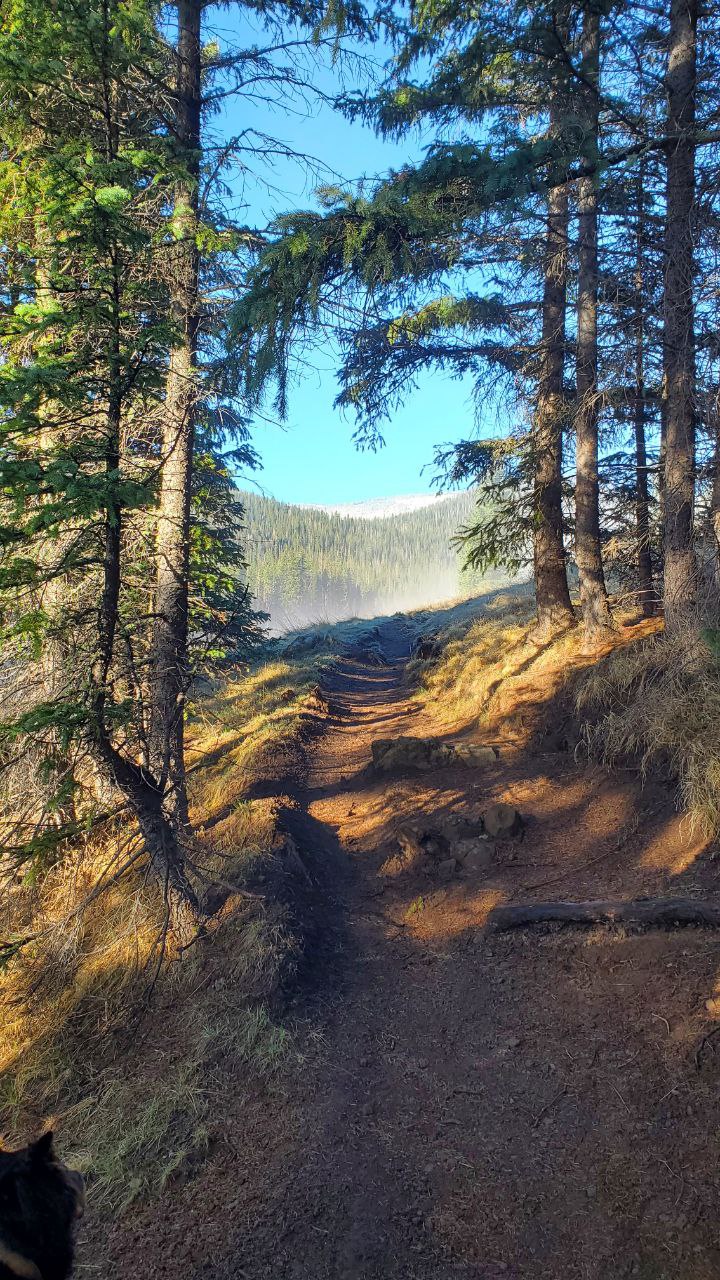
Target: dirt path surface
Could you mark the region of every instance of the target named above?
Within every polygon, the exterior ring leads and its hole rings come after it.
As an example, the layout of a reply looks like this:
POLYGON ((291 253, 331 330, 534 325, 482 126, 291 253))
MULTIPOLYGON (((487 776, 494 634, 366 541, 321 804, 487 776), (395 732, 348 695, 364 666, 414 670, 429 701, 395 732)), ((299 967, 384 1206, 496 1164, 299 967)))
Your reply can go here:
MULTIPOLYGON (((720 1276, 718 1141, 720 1133, 720 1057, 716 1063, 705 1004, 715 993, 720 955, 718 936, 693 930, 633 935, 608 929, 491 935, 482 926, 495 902, 539 897, 602 897, 717 889, 717 872, 700 860, 701 846, 676 818, 661 787, 641 790, 636 779, 577 765, 569 754, 520 751, 508 740, 496 765, 380 780, 367 770, 374 738, 433 732, 433 708, 411 701, 401 679, 411 637, 401 623, 392 623, 377 638, 388 664, 347 658, 328 681, 332 723, 316 747, 304 809, 290 821, 299 845, 319 849, 332 872, 323 978, 297 1008, 299 1060, 269 1095, 262 1091, 228 1114, 230 1154, 219 1154, 210 1184, 182 1190, 145 1274, 259 1280, 497 1280, 501 1278, 709 1280, 720 1276), (397 864, 395 835, 402 824, 475 817, 496 799, 517 804, 526 820, 524 837, 496 842, 485 865, 460 873, 447 884, 397 864)), ((142 1257, 148 1215, 139 1215, 137 1245, 142 1257)), ((483 742, 481 730, 468 726, 466 740, 483 742)))

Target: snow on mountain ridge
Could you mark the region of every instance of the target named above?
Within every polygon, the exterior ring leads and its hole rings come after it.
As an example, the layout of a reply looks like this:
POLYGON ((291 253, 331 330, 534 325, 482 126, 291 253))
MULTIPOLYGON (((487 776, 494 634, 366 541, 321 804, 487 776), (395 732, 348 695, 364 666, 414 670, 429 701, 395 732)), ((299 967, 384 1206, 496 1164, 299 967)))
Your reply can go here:
POLYGON ((437 495, 431 494, 411 494, 374 498, 350 503, 330 504, 298 504, 307 509, 320 510, 330 514, 335 514, 360 519, 380 519, 411 512, 443 502, 456 495, 450 494, 437 495))

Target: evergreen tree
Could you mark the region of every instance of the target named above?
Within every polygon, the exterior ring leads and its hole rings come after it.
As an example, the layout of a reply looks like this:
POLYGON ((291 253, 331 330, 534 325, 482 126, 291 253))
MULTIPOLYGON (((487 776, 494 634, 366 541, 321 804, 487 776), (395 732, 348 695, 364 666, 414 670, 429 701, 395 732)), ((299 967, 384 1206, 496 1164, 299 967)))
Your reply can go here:
MULTIPOLYGON (((177 161, 163 128, 168 51, 151 5, 103 3, 80 14, 72 1, 52 10, 16 0, 3 6, 0 73, 5 105, 0 213, 7 252, 3 315, 2 430, 3 555, 0 582, 5 663, 4 738, 7 808, 17 801, 17 777, 23 777, 23 809, 14 815, 18 858, 44 856, 88 823, 115 811, 117 794, 137 820, 153 867, 166 890, 175 925, 185 929, 198 910, 166 799, 167 781, 154 771, 150 747, 155 686, 152 658, 154 533, 158 464, 161 460, 167 354, 176 333, 166 275, 167 195, 177 181, 177 161), (35 763, 36 786, 30 787, 29 760, 35 763)), ((223 527, 239 518, 226 465, 218 458, 218 428, 208 417, 193 479, 189 533, 191 668, 251 641, 255 624, 241 583, 242 553, 223 527)))
MULTIPOLYGON (((585 204, 595 200, 600 159, 588 130, 597 111, 597 88, 588 97, 586 68, 578 42, 577 15, 559 5, 507 5, 482 13, 469 25, 464 9, 452 4, 429 4, 416 10, 416 29, 399 58, 400 75, 378 99, 346 102, 346 108, 373 120, 383 132, 402 133, 423 119, 482 131, 483 141, 436 142, 427 159, 379 182, 369 199, 329 192, 327 213, 293 215, 278 222, 276 242, 265 251, 235 323, 245 345, 249 390, 257 390, 275 375, 282 410, 292 342, 302 342, 325 307, 330 319, 343 281, 343 319, 335 319, 345 348, 340 403, 358 408, 361 440, 377 438, 379 422, 413 386, 420 369, 437 366, 475 377, 479 395, 521 389, 521 405, 531 410, 532 427, 517 418, 515 462, 504 475, 506 497, 516 494, 516 508, 506 505, 505 549, 509 561, 516 555, 519 528, 533 537, 540 632, 574 622, 567 586, 562 503, 563 435, 571 420, 565 373, 570 177, 581 172, 585 204), (430 80, 421 86, 403 78, 414 60, 436 55, 430 80), (363 321, 368 294, 381 319, 368 328, 363 321), (358 323, 348 322, 348 290, 358 298, 358 323)), ((597 394, 582 390, 581 529, 586 595, 606 599, 599 557, 598 489, 593 458, 597 394)), ((481 520, 471 527, 475 564, 504 557, 497 512, 489 526, 481 520)), ((587 233, 595 215, 586 210, 584 225, 585 262, 593 256, 587 233)), ((624 144, 601 162, 608 168, 628 158, 624 144)), ((596 615, 608 620, 606 606, 588 605, 588 626, 596 615)), ((580 378, 596 377, 585 353, 580 378)))
POLYGON ((695 488, 695 430, 696 396, 694 313, 694 240, 692 220, 695 197, 695 144, 693 136, 696 113, 698 3, 694 0, 671 0, 667 75, 668 107, 667 126, 668 130, 664 298, 664 383, 666 403, 664 599, 666 620, 670 623, 693 607, 697 593, 693 527, 695 488))

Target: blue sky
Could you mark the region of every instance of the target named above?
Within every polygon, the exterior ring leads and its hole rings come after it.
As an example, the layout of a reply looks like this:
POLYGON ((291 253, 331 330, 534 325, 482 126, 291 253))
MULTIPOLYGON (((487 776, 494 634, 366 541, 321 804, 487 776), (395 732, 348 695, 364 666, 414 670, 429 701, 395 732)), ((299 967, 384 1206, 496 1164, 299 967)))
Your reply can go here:
MULTIPOLYGON (((316 371, 305 369, 302 380, 291 387, 287 423, 258 422, 253 441, 265 464, 252 480, 265 492, 281 500, 321 503, 359 500, 369 497, 429 491, 432 469, 422 470, 431 462, 434 445, 471 434, 474 418, 471 385, 434 372, 425 374, 417 390, 384 428, 386 446, 377 452, 358 452, 352 440, 355 419, 332 408, 337 386, 332 350, 318 354, 316 371)), ((218 127, 227 138, 249 127, 279 139, 300 152, 310 152, 327 167, 327 174, 319 179, 291 160, 276 157, 259 169, 260 181, 234 179, 234 195, 247 206, 243 216, 257 225, 264 226, 273 214, 298 207, 313 207, 312 189, 319 182, 380 174, 418 155, 426 140, 419 137, 400 143, 379 141, 369 127, 348 121, 325 104, 279 104, 275 107, 251 105, 242 97, 230 100, 218 127)), ((317 83, 328 94, 338 86, 335 74, 328 68, 319 73, 317 83)), ((232 20, 226 12, 217 20, 219 29, 227 28, 232 20)))

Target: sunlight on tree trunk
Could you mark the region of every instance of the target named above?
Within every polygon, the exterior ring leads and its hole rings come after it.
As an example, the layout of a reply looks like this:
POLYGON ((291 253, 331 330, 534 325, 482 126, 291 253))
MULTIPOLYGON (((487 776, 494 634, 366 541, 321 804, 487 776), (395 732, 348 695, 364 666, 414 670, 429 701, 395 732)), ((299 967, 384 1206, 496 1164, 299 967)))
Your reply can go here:
MULTIPOLYGON (((566 408, 563 390, 563 380, 567 286, 568 196, 567 186, 556 186, 548 194, 544 270, 544 287, 542 321, 542 337, 537 402, 533 426, 534 473, 534 562, 537 610, 536 639, 542 640, 576 622, 569 594, 563 532, 562 497, 562 431, 566 408)), ((557 105, 551 123, 551 129, 557 125, 557 105)))
MULTIPOLYGON (((598 456, 598 215, 597 173, 580 179, 578 185, 578 211, 579 215, 576 374, 576 556, 579 573, 584 635, 591 644, 613 629, 604 575, 600 537, 598 456)), ((581 49, 585 80, 581 90, 581 121, 585 137, 584 161, 590 166, 597 162, 599 117, 598 90, 600 67, 600 14, 590 6, 584 12, 581 49)))
POLYGON ((197 360, 199 255, 197 241, 199 186, 201 61, 201 0, 180 0, 178 7, 177 66, 177 138, 187 176, 177 187, 173 223, 176 240, 171 262, 172 315, 178 333, 171 354, 167 382, 157 534, 156 616, 153 653, 155 688, 151 735, 151 767, 163 790, 168 787, 168 810, 180 827, 188 824, 184 763, 184 706, 189 681, 188 658, 188 586, 190 543, 190 505, 196 410, 199 393, 197 360))
POLYGON ((668 103, 667 201, 665 243, 664 363, 666 410, 664 600, 666 625, 671 626, 694 607, 696 598, 696 567, 693 537, 695 466, 695 356, 693 291, 694 277, 695 144, 693 137, 695 115, 698 0, 672 0, 671 9, 667 81, 668 103))

